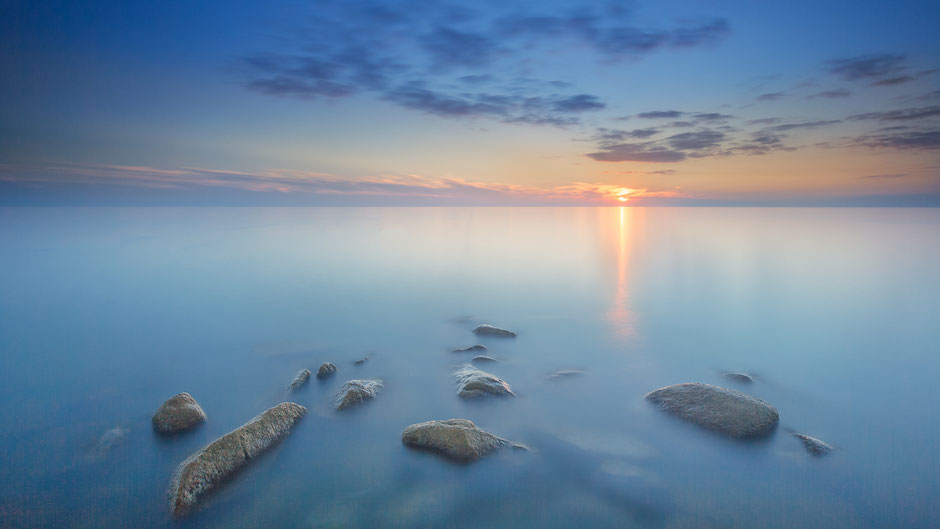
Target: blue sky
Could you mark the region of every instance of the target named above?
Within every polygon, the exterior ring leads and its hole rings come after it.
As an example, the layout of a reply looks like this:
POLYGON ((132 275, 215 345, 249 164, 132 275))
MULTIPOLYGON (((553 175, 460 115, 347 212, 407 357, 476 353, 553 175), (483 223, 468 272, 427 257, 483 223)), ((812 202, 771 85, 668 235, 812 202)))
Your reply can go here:
POLYGON ((929 2, 533 2, 388 2, 366 1, 276 2, 4 2, 0 58, 0 204, 350 204, 617 204, 620 196, 635 204, 736 204, 937 205, 940 196, 940 5, 929 2))

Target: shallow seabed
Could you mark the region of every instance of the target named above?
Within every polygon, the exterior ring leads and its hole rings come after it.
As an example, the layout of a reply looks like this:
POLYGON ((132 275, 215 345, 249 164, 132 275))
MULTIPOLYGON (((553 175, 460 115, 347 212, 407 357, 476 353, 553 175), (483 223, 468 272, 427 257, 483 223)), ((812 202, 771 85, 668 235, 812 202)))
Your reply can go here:
POLYGON ((0 509, 3 527, 652 527, 870 528, 937 527, 940 345, 940 209, 558 208, 77 208, 0 208, 0 509), (190 453, 284 399, 310 409, 293 433, 180 521, 170 519, 166 490, 175 466, 190 453), (694 380, 746 391, 778 406, 782 420, 774 435, 761 442, 736 442, 681 422, 649 406, 642 395, 661 386, 694 380), (531 452, 506 450, 474 464, 460 465, 401 446, 401 429, 417 421, 464 417, 496 435, 528 444, 531 452), (511 384, 517 399, 458 400, 452 372, 475 354, 448 351, 482 342, 500 362, 482 367, 511 384), (181 390, 193 394, 209 419, 192 433, 165 439, 152 434, 150 416, 163 401, 181 390), (342 414, 329 408, 329 395, 350 378, 380 378, 385 384, 376 400, 342 414), (335 362, 338 374, 288 395, 285 389, 296 371, 335 362), (814 435, 837 447, 827 458, 810 456, 790 431, 814 435), (480 322, 518 331, 517 339, 477 338, 469 331, 480 322), (726 371, 751 373, 756 383, 743 387, 720 376, 726 371), (102 446, 100 436, 113 427, 127 428, 127 435, 102 446), (584 369, 583 375, 545 381, 558 369, 584 369))

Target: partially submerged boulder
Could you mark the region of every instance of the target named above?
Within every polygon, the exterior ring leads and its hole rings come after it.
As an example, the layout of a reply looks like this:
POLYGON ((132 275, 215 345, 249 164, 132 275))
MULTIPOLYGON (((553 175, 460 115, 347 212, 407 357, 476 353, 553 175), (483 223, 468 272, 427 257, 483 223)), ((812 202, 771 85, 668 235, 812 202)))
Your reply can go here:
POLYGON ((343 384, 339 391, 332 397, 333 403, 337 410, 343 410, 360 404, 375 397, 382 384, 381 380, 350 380, 343 384))
POLYGON ((661 406, 664 410, 678 417, 708 429, 737 438, 753 438, 765 436, 773 431, 779 420, 779 414, 776 408, 763 400, 741 392, 708 384, 694 383, 686 383, 661 388, 647 394, 646 399, 661 406))
POLYGON ((563 369, 557 371, 546 378, 547 381, 557 381, 582 375, 585 371, 574 369, 563 369))
POLYGON ((370 359, 368 358, 370 357, 366 356, 353 362, 354 365, 361 365, 365 363, 370 359))
POLYGON ((508 383, 492 374, 482 371, 471 365, 465 365, 457 370, 455 374, 458 384, 458 396, 466 399, 482 397, 489 395, 502 396, 515 396, 508 383))
POLYGON ((472 331, 476 334, 484 336, 505 337, 510 337, 514 338, 518 335, 514 332, 499 328, 489 324, 484 324, 477 327, 472 331))
POLYGON ((99 461, 105 458, 114 447, 125 441, 130 430, 120 426, 116 426, 104 432, 87 452, 87 459, 91 461, 99 461))
POLYGON ((753 383, 753 379, 750 375, 743 373, 723 373, 722 376, 737 382, 747 384, 753 383))
POLYGON ((192 428, 205 421, 207 417, 202 408, 190 394, 183 392, 172 397, 163 403, 152 417, 153 429, 162 434, 168 434, 182 431, 192 428))
POLYGON ((293 391, 298 389, 308 382, 311 375, 310 370, 305 368, 300 370, 294 378, 289 385, 288 390, 293 391))
POLYGON ((320 379, 328 377, 336 373, 337 369, 335 365, 329 362, 324 362, 319 368, 316 377, 320 379))
POLYGON ((180 464, 173 477, 170 487, 170 509, 174 516, 184 516, 198 501, 205 494, 236 473, 250 460, 258 456, 280 439, 287 435, 295 424, 306 414, 307 409, 297 403, 285 402, 273 407, 258 415, 242 426, 218 439, 195 453, 180 464))
POLYGON ((457 461, 467 462, 476 460, 486 456, 510 442, 480 429, 470 420, 462 419, 451 419, 447 420, 435 420, 410 425, 402 431, 402 441, 405 445, 416 448, 431 451, 457 461))
POLYGON ((469 352, 484 352, 488 349, 485 345, 478 344, 463 348, 457 348, 450 351, 456 353, 469 352))
POLYGON ((808 452, 813 455, 818 456, 826 455, 833 450, 833 447, 827 443, 819 439, 800 433, 793 433, 792 435, 801 441, 808 452))
POLYGON ((488 356, 483 355, 479 355, 472 358, 472 362, 481 363, 502 363, 495 358, 488 356))

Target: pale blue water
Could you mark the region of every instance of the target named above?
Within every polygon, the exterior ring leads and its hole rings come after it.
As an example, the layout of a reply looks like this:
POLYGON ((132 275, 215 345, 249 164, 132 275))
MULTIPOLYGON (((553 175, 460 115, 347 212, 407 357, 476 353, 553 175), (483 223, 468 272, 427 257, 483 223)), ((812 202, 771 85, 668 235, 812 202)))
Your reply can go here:
POLYGON ((0 209, 0 525, 7 527, 775 527, 936 527, 940 519, 937 440, 940 436, 940 209, 508 208, 78 209, 0 209), (291 436, 212 496, 189 519, 172 521, 165 491, 175 466, 189 454, 270 406, 290 398, 311 410, 291 436), (642 400, 646 391, 691 380, 746 390, 778 406, 782 423, 770 440, 756 443, 734 442, 669 418, 642 400), (454 417, 468 418, 493 433, 531 445, 530 453, 506 451, 472 465, 458 465, 402 447, 399 432, 410 423, 454 417), (517 400, 459 401, 450 372, 470 356, 447 352, 482 341, 505 363, 485 367, 510 382, 517 400), (194 395, 210 418, 200 429, 175 439, 157 438, 149 418, 163 400, 182 390, 194 395), (329 409, 327 396, 348 378, 381 378, 386 384, 378 399, 349 414, 329 409), (339 366, 338 376, 289 396, 283 389, 298 369, 330 360, 339 366), (829 458, 812 458, 788 432, 792 429, 822 438, 838 448, 829 458), (516 340, 477 340, 469 329, 484 321, 518 331, 516 340), (753 372, 758 380, 746 389, 721 378, 722 370, 753 372), (108 451, 94 447, 102 434, 117 426, 130 431, 108 451), (561 368, 584 369, 584 376, 552 383, 544 377, 561 368), (356 368, 351 361, 369 354, 369 362, 356 368))

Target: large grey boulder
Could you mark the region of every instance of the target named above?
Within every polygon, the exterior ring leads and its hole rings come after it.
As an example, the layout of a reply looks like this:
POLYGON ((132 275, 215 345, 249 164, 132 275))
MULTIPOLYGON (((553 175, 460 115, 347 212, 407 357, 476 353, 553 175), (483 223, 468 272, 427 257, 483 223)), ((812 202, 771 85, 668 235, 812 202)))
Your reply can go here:
POLYGON ((375 397, 382 384, 381 380, 350 380, 343 384, 339 391, 333 395, 332 399, 333 403, 337 410, 343 410, 360 404, 375 397))
POLYGON ((258 415, 242 426, 211 443, 189 457, 178 466, 170 485, 170 509, 174 516, 184 516, 198 502, 199 498, 239 471, 248 461, 258 456, 280 439, 287 435, 295 424, 307 413, 306 408, 296 403, 284 402, 273 407, 258 415))
POLYGON ((190 394, 183 392, 172 397, 163 403, 152 417, 152 426, 158 433, 165 434, 175 433, 192 428, 205 421, 207 417, 204 411, 190 394))
POLYGON ((501 396, 515 396, 508 383, 492 374, 480 370, 473 366, 468 364, 458 369, 455 373, 458 385, 458 396, 466 399, 482 397, 490 395, 501 396))
POLYGON ((454 460, 467 462, 476 460, 486 456, 510 442, 478 428, 472 421, 464 419, 450 419, 448 420, 435 420, 410 425, 402 431, 402 441, 405 445, 437 453, 454 460))
POLYGON ((320 379, 328 377, 335 373, 337 369, 335 365, 329 362, 324 362, 319 368, 316 377, 320 379))
POLYGON ((298 389, 308 382, 311 375, 311 372, 307 368, 300 370, 291 382, 288 387, 288 391, 293 391, 298 389))
POLYGON ((511 331, 499 328, 489 324, 484 324, 475 328, 473 332, 478 335, 500 337, 517 337, 516 333, 511 331))
POLYGON ((763 400, 741 392, 707 384, 695 383, 686 383, 661 388, 647 394, 646 399, 661 406, 664 410, 678 417, 711 430, 737 438, 752 438, 764 436, 772 432, 779 421, 779 415, 776 408, 763 400))
POLYGON ((808 452, 813 455, 818 456, 826 455, 833 450, 833 447, 827 443, 819 439, 800 433, 793 433, 792 435, 801 441, 808 452))

